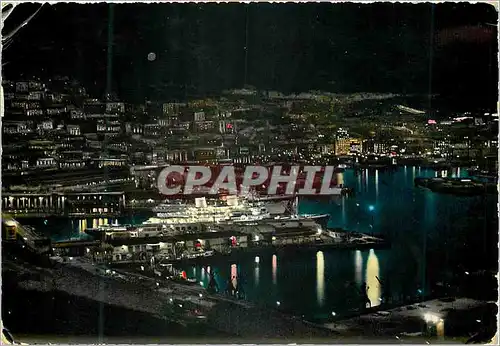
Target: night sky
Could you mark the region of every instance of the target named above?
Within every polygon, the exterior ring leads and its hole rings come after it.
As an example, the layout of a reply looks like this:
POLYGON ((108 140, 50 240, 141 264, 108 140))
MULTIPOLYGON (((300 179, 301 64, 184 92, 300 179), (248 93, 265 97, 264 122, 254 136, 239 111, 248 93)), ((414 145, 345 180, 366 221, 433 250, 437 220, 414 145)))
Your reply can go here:
MULTIPOLYGON (((164 100, 187 90, 192 94, 208 94, 245 85, 284 91, 302 91, 320 89, 337 92, 353 92, 360 91, 431 94, 439 94, 455 107, 470 108, 496 105, 498 85, 497 50, 497 26, 497 14, 494 7, 483 4, 450 3, 437 5, 385 4, 262 4, 248 5, 239 4, 118 4, 114 8, 113 89, 122 100, 142 103, 145 98, 164 100), (156 60, 151 62, 147 58, 149 52, 156 53, 156 60), (248 50, 246 74, 245 69, 245 44, 248 50)), ((32 76, 47 78, 57 74, 72 76, 80 80, 91 94, 101 98, 105 91, 109 5, 56 4, 44 6, 35 18, 19 32, 3 56, 4 77, 10 79, 32 76)), ((38 5, 21 5, 8 20, 7 27, 33 10, 38 5)))

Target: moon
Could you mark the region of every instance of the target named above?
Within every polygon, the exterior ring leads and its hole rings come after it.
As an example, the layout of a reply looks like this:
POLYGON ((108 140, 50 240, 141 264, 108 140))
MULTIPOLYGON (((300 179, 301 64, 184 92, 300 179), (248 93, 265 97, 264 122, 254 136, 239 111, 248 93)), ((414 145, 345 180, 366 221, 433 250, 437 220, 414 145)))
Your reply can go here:
POLYGON ((149 61, 153 61, 156 60, 156 54, 154 52, 150 52, 147 57, 147 58, 149 61))

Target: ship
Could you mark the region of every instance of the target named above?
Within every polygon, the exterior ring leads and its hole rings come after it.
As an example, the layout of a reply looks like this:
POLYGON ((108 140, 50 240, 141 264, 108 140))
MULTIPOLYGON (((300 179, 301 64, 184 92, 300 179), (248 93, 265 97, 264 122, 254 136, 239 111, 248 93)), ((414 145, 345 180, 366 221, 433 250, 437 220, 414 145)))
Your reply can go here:
MULTIPOLYGON (((297 211, 298 198, 284 206, 277 214, 272 214, 268 209, 271 202, 250 202, 237 196, 226 196, 226 199, 209 201, 204 197, 196 198, 194 204, 177 200, 164 202, 153 208, 155 215, 139 225, 103 225, 96 228, 89 228, 84 231, 98 239, 114 239, 122 237, 130 238, 155 237, 184 234, 194 234, 209 231, 214 227, 223 226, 234 226, 239 227, 266 224, 277 228, 326 227, 329 218, 328 214, 318 214, 299 215, 297 211)), ((275 207, 275 212, 280 208, 275 207)))

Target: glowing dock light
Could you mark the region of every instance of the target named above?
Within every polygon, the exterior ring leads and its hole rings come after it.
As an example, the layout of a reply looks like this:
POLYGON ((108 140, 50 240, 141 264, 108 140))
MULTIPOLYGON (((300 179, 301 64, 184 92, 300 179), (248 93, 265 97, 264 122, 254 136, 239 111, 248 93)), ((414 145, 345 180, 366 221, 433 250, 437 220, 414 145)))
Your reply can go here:
POLYGON ((199 296, 201 299, 203 296, 203 294, 200 293, 199 296))
POLYGON ((276 302, 277 306, 280 306, 281 305, 280 301, 278 301, 276 302))
POLYGON ((440 317, 434 314, 430 313, 426 313, 425 312, 424 317, 425 322, 430 323, 428 322, 437 323, 441 321, 440 317))
POLYGON ((255 258, 255 263, 257 263, 257 265, 260 261, 260 259, 257 255, 255 258))
POLYGON ((332 316, 336 316, 336 313, 332 311, 331 315, 332 313, 332 316))

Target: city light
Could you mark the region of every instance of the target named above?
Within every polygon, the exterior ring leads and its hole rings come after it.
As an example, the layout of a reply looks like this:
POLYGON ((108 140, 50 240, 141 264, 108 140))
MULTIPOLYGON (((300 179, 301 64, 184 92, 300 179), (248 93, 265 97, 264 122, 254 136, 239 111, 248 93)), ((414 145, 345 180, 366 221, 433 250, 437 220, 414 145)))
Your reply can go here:
MULTIPOLYGON (((492 58, 497 49, 496 28, 488 28, 492 10, 465 4, 452 9, 450 23, 438 23, 429 41, 427 16, 409 15, 413 6, 396 14, 388 20, 384 6, 359 16, 359 6, 339 6, 334 13, 290 6, 290 12, 274 7, 236 5, 238 20, 221 30, 227 11, 199 3, 186 19, 180 6, 165 3, 152 6, 108 4, 98 11, 87 5, 55 4, 38 16, 20 42, 12 44, 12 34, 2 40, 15 64, 0 84, 2 123, 2 252, 11 275, 3 275, 6 294, 21 287, 26 300, 36 303, 31 310, 44 310, 34 295, 42 283, 23 274, 44 271, 44 277, 56 276, 48 286, 64 286, 65 296, 52 295, 55 304, 87 291, 95 282, 106 278, 106 292, 94 292, 100 304, 114 305, 124 311, 140 309, 145 317, 161 313, 176 323, 191 326, 202 317, 208 324, 192 335, 202 341, 214 327, 224 334, 250 334, 274 340, 313 338, 325 334, 313 324, 321 323, 341 340, 360 334, 376 321, 375 334, 404 341, 444 340, 444 326, 458 340, 479 341, 495 317, 488 298, 497 285, 495 229, 498 188, 498 111, 492 58), (440 58, 433 73, 442 72, 447 83, 433 83, 432 101, 418 90, 428 80, 426 59, 429 48, 440 58), (259 38, 254 29, 271 30, 258 20, 263 15, 272 21, 272 36, 259 38), (56 24, 75 23, 64 30, 44 30, 44 21, 56 24), (361 36, 355 21, 364 21, 374 31, 361 36), (467 318, 452 318, 450 310, 462 309, 467 318), (296 50, 308 53, 306 60, 292 57, 296 50), (474 13, 477 26, 464 19, 467 13, 474 13), (392 66, 386 58, 399 56, 407 52, 392 66), (464 252, 483 258, 472 263, 464 252), (315 22, 314 35, 303 27, 315 22), (288 23, 275 19, 287 14, 288 23), (369 81, 360 72, 370 70, 369 81), (467 49, 473 40, 478 49, 467 49)), ((37 334, 22 317, 3 321, 13 329, 37 334)), ((6 295, 2 302, 13 315, 18 302, 6 295)), ((86 311, 74 309, 69 317, 82 321, 86 311)), ((130 338, 142 337, 140 328, 129 328, 130 338)), ((423 4, 424 12, 432 14, 433 4, 423 4)), ((70 325, 61 325, 61 334, 70 333, 70 325)))
POLYGON ((424 317, 425 322, 430 323, 437 323, 443 320, 438 315, 431 313, 425 313, 423 317, 424 317))

